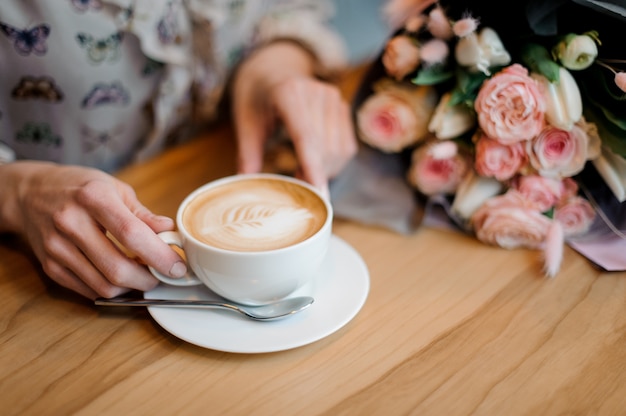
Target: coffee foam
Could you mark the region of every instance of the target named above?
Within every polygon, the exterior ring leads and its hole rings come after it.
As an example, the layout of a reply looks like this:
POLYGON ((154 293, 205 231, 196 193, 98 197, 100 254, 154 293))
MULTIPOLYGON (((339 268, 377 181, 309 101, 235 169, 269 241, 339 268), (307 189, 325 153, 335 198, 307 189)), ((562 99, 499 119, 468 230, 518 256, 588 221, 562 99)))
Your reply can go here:
POLYGON ((325 206, 318 196, 309 190, 296 184, 273 179, 247 179, 218 186, 200 194, 187 206, 183 215, 184 227, 197 239, 206 244, 224 249, 236 251, 261 251, 282 248, 304 241, 320 229, 324 223, 327 215, 325 206))

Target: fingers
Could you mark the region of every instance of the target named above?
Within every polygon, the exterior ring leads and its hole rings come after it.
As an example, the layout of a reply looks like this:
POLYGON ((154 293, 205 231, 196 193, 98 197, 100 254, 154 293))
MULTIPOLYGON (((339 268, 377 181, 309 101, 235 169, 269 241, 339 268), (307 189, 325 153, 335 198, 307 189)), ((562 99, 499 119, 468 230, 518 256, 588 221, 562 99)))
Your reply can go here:
POLYGON ((261 171, 263 165, 264 147, 264 137, 257 132, 254 128, 254 126, 247 126, 239 129, 237 133, 238 139, 238 151, 237 155, 238 159, 237 163, 238 169, 238 173, 256 173, 261 171))
POLYGON ((244 82, 237 84, 238 88, 235 89, 233 109, 235 125, 235 132, 238 146, 237 153, 238 160, 237 163, 239 173, 256 173, 261 171, 263 165, 264 147, 266 140, 274 125, 274 116, 270 107, 266 105, 266 98, 258 96, 263 94, 258 93, 248 80, 244 78, 244 82))
POLYGON ((143 266, 120 251, 106 236, 95 222, 86 214, 77 210, 69 210, 54 218, 59 234, 53 234, 48 238, 44 247, 45 253, 42 263, 48 275, 61 284, 91 298, 95 295, 106 297, 116 296, 130 289, 149 290, 155 286, 157 281, 143 266))
POLYGON ((274 95, 274 104, 280 117, 283 121, 293 142, 297 157, 300 163, 302 177, 326 193, 328 180, 339 173, 356 152, 357 146, 356 138, 353 130, 349 105, 343 99, 338 89, 318 81, 298 79, 285 82, 278 86, 274 95))
MULTIPOLYGON (((115 237, 123 246, 160 272, 174 278, 183 276, 186 271, 185 263, 181 257, 156 235, 153 229, 141 219, 149 217, 151 221, 164 222, 159 226, 167 226, 164 220, 155 218, 144 206, 140 204, 131 188, 121 183, 117 183, 117 193, 112 194, 103 192, 101 183, 95 182, 86 185, 79 194, 77 198, 82 206, 93 215, 94 220, 115 237)), ((105 259, 100 260, 103 255, 111 255, 110 249, 116 248, 111 244, 107 244, 108 248, 104 253, 94 252, 90 249, 89 243, 80 235, 73 235, 74 239, 78 240, 81 248, 85 245, 88 252, 84 253, 98 266, 103 267, 107 264, 105 259)), ((119 280, 118 273, 104 273, 109 276, 119 280)), ((107 239, 101 232, 99 239, 107 239)), ((138 272, 137 267, 133 272, 138 272)))

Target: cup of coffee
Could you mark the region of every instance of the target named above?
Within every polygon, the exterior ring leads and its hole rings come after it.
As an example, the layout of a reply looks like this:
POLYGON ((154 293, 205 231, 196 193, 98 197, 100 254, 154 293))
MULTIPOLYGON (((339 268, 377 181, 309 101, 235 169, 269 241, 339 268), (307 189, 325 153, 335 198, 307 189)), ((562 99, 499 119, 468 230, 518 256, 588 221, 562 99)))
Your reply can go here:
POLYGON ((220 296, 238 303, 253 305, 261 305, 284 298, 311 281, 320 269, 326 255, 332 231, 333 210, 330 203, 317 189, 305 182, 292 177, 268 173, 234 175, 205 184, 188 195, 179 206, 176 217, 177 231, 158 233, 162 240, 183 250, 189 271, 187 276, 179 279, 169 278, 150 267, 151 272, 162 282, 173 285, 182 286, 203 284, 220 296))

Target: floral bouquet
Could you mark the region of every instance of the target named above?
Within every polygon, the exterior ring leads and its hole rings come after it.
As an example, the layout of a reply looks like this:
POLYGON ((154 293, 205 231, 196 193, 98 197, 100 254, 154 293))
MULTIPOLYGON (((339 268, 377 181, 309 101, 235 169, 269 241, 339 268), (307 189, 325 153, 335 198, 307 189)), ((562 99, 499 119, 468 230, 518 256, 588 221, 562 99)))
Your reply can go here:
POLYGON ((454 2, 423 0, 389 2, 387 11, 398 27, 365 78, 354 102, 357 134, 366 147, 382 155, 395 155, 404 183, 423 201, 443 201, 451 221, 483 242, 509 249, 528 248, 542 252, 544 274, 555 277, 561 265, 563 245, 590 234, 594 223, 600 220, 625 244, 619 223, 624 221, 626 193, 626 79, 626 62, 613 55, 619 49, 615 42, 622 36, 617 30, 626 15, 623 5, 605 10, 590 9, 585 1, 523 1, 498 5, 488 1, 454 2))

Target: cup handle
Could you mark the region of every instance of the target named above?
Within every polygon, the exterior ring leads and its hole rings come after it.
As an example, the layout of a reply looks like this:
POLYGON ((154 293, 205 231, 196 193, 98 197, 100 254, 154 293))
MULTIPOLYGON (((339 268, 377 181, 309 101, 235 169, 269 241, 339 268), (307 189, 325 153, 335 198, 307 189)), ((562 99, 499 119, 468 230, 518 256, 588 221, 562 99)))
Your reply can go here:
MULTIPOLYGON (((172 278, 163 274, 149 266, 148 267, 151 273, 161 282, 174 286, 194 286, 202 284, 202 283, 194 273, 187 263, 187 273, 182 278, 172 278)), ((178 247, 182 250, 183 246, 181 235, 175 231, 166 231, 157 234, 164 242, 170 245, 174 245, 178 247)))

